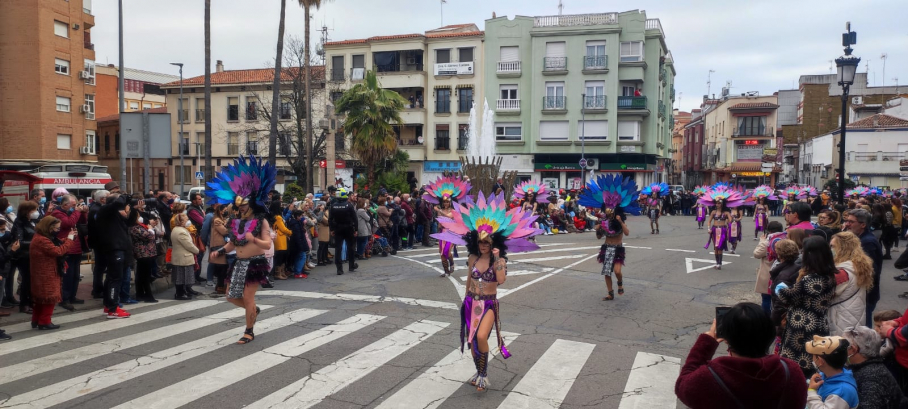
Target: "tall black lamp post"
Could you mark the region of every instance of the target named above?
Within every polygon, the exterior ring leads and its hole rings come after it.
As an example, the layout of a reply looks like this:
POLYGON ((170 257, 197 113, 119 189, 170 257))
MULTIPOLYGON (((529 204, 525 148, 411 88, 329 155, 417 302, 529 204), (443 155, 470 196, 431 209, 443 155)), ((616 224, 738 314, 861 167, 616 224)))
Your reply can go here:
POLYGON ((838 184, 838 196, 841 203, 845 203, 845 158, 846 154, 845 150, 847 115, 847 105, 850 87, 854 82, 856 71, 861 59, 858 57, 851 55, 852 50, 851 46, 856 44, 856 32, 851 31, 850 22, 846 22, 846 31, 842 37, 842 44, 844 47, 844 55, 835 60, 837 68, 837 76, 838 84, 843 88, 842 99, 841 124, 840 128, 841 132, 840 140, 838 145, 839 149, 838 184))

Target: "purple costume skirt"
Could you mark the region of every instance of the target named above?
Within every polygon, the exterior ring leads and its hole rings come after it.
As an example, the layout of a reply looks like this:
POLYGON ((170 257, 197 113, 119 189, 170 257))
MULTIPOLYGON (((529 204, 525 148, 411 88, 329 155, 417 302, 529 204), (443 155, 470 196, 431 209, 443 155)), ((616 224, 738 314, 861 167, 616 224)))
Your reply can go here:
POLYGON ((764 213, 759 213, 754 216, 755 227, 755 231, 759 232, 764 231, 768 222, 768 216, 764 213))
POLYGON ((462 305, 461 312, 461 328, 460 333, 462 353, 465 341, 474 354, 480 354, 477 344, 469 337, 474 324, 471 320, 473 309, 478 309, 479 320, 475 325, 481 322, 487 312, 492 311, 495 315, 495 320, 494 327, 496 332, 498 345, 502 352, 502 356, 505 358, 511 357, 505 346, 500 330, 500 320, 499 303, 497 299, 497 295, 489 295, 479 296, 478 300, 473 298, 477 295, 471 292, 467 292, 462 305))
POLYGON ((242 298, 246 286, 256 285, 268 283, 267 276, 270 270, 268 261, 265 256, 261 255, 245 259, 237 259, 228 272, 226 281, 227 289, 226 296, 233 299, 242 298))
POLYGON ((742 221, 732 221, 729 225, 729 241, 733 243, 741 242, 742 238, 742 221))
POLYGON ((704 248, 708 249, 711 243, 714 244, 714 249, 724 251, 728 250, 728 242, 729 230, 728 226, 712 226, 710 230, 710 234, 708 242, 704 248))
POLYGON ((697 213, 696 220, 697 222, 701 222, 705 221, 707 214, 705 213, 707 213, 705 208, 701 206, 697 206, 697 213))

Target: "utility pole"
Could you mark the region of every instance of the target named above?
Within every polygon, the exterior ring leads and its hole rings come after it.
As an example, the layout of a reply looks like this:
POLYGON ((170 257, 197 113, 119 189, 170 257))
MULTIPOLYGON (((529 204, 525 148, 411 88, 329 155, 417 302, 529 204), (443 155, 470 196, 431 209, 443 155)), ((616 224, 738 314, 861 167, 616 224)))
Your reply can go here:
MULTIPOLYGON (((122 115, 125 110, 125 92, 124 88, 125 84, 124 77, 125 73, 124 64, 123 25, 123 0, 118 0, 119 23, 119 75, 118 79, 119 97, 119 123, 123 124, 123 119, 122 115)), ((119 155, 120 174, 119 183, 121 186, 125 186, 126 180, 126 155, 125 132, 120 132, 119 140, 121 149, 119 155)))
POLYGON ((710 97, 711 87, 711 74, 715 72, 715 70, 710 69, 708 73, 708 77, 707 86, 708 84, 707 99, 711 98, 710 97))

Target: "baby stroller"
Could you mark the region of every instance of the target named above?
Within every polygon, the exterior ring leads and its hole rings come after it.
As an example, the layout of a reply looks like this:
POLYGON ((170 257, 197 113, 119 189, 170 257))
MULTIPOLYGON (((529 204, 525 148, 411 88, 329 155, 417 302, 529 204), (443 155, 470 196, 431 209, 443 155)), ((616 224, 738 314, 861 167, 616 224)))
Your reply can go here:
POLYGON ((387 239, 379 234, 374 234, 372 238, 372 242, 371 251, 373 255, 379 255, 379 254, 383 257, 387 257, 389 253, 394 254, 396 253, 390 246, 387 239))

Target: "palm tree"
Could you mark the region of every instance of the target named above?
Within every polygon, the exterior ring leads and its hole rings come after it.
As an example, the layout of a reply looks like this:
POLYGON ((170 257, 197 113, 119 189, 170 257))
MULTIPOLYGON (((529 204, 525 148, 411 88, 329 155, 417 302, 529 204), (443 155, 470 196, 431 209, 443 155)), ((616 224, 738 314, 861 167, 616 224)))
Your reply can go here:
POLYGON ((278 117, 281 111, 280 107, 281 101, 280 89, 282 73, 281 68, 284 37, 285 17, 286 0, 281 0, 281 6, 276 56, 275 60, 274 77, 272 89, 273 94, 270 121, 269 150, 269 161, 276 166, 277 141, 278 127, 278 117))
POLYGON ((204 7, 205 9, 204 14, 205 72, 204 84, 205 132, 204 141, 205 139, 205 173, 209 178, 214 177, 212 163, 212 141, 211 106, 211 48, 210 44, 211 36, 211 30, 210 26, 211 18, 211 0, 205 0, 204 7))
POLYGON ((398 141, 392 123, 398 124, 402 123, 400 112, 407 102, 401 95, 394 91, 381 88, 374 71, 367 71, 363 82, 355 85, 343 94, 336 103, 336 113, 346 115, 343 126, 345 132, 352 135, 352 151, 363 163, 367 169, 369 186, 373 186, 376 174, 375 166, 396 153, 398 141))
POLYGON ((313 148, 313 140, 311 111, 311 73, 310 60, 311 56, 310 49, 310 8, 319 9, 322 4, 329 0, 298 0, 299 5, 304 8, 305 44, 306 57, 305 62, 306 124, 307 139, 306 162, 307 166, 306 191, 309 192, 313 191, 314 182, 312 169, 314 161, 313 148))

